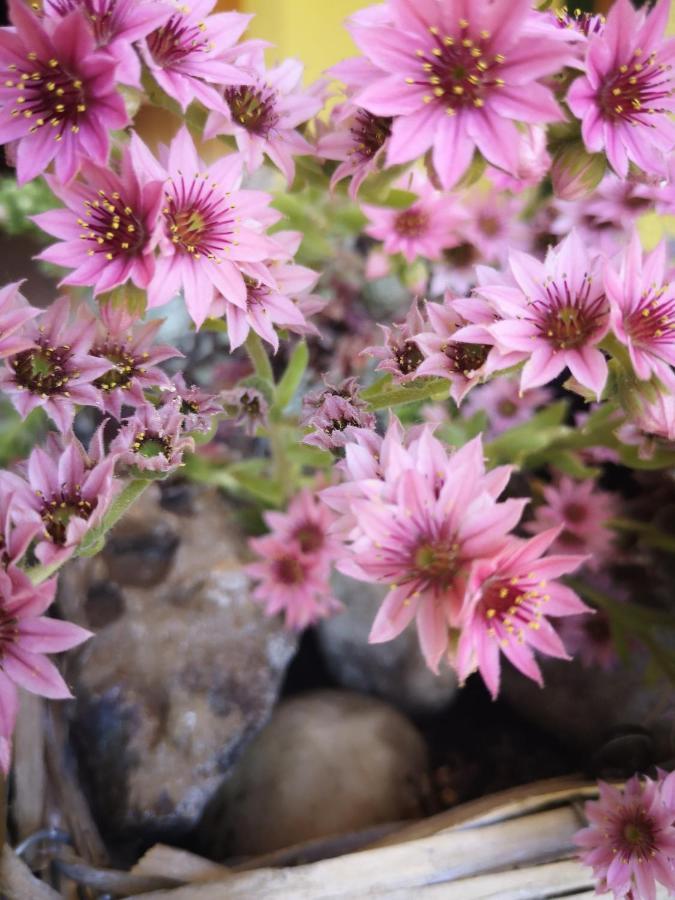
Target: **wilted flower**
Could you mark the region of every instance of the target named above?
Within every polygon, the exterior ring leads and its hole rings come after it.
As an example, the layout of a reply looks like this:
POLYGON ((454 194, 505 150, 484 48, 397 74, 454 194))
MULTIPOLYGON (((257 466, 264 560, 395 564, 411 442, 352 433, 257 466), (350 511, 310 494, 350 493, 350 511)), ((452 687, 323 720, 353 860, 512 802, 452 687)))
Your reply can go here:
POLYGON ((348 378, 335 387, 326 381, 324 389, 303 397, 303 413, 300 423, 315 430, 304 438, 303 443, 329 450, 344 446, 351 438, 351 429, 356 428, 374 429, 376 419, 374 414, 367 411, 367 404, 362 401, 358 395, 358 385, 355 378, 348 378))
POLYGON ((234 419, 234 424, 242 428, 247 435, 254 437, 259 426, 265 427, 268 423, 269 404, 263 394, 255 388, 248 386, 241 386, 224 392, 220 395, 226 414, 234 419))
POLYGON ((413 379, 416 375, 416 370, 423 361, 424 356, 415 339, 415 335, 421 333, 425 327, 425 322, 419 308, 419 304, 416 300, 412 305, 403 323, 387 326, 379 325, 385 337, 385 345, 365 348, 362 353, 380 360, 375 370, 391 373, 395 380, 402 383, 413 379))

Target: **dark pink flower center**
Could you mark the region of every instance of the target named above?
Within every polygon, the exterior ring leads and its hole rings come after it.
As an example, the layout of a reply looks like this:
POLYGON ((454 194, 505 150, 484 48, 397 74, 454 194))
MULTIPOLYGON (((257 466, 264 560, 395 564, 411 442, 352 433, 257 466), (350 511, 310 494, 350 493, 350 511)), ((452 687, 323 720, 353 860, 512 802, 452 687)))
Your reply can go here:
POLYGON ((372 159, 382 147, 391 134, 393 120, 388 117, 376 116, 365 110, 359 109, 354 118, 354 123, 350 129, 354 143, 351 153, 359 157, 362 162, 366 162, 372 159))
POLYGON ((406 78, 408 84, 428 87, 429 93, 424 96, 424 103, 434 102, 444 106, 448 115, 455 115, 458 110, 469 107, 482 108, 485 103, 485 96, 493 89, 503 86, 504 81, 495 75, 505 58, 503 54, 493 54, 490 44, 491 35, 488 31, 482 30, 478 38, 469 37, 469 22, 463 18, 459 22, 459 34, 449 35, 436 26, 430 27, 431 43, 426 48, 416 50, 422 72, 418 78, 406 78))
POLYGON ((284 585, 288 586, 301 585, 305 580, 305 569, 300 560, 296 557, 292 555, 276 558, 273 565, 274 574, 277 581, 284 585))
POLYGON ((393 350, 395 360, 401 373, 405 375, 412 373, 417 369, 424 359, 423 353, 415 342, 411 340, 407 340, 393 350))
POLYGON ((588 517, 588 510, 586 506, 581 503, 571 502, 564 506, 563 511, 563 515, 567 521, 576 524, 583 522, 588 517))
POLYGON ((305 553, 310 553, 318 551, 323 545, 325 541, 325 537, 321 528, 316 524, 308 521, 299 525, 292 533, 291 537, 299 543, 301 551, 305 553))
POLYGON ((429 223, 429 217, 426 212, 419 209, 412 208, 399 213, 395 218, 394 223, 394 229, 399 236, 405 238, 419 238, 424 236, 427 230, 429 223))
POLYGON ((177 14, 172 16, 168 21, 150 34, 147 39, 147 45, 155 63, 162 68, 168 68, 175 67, 195 52, 205 52, 212 49, 211 43, 204 35, 207 26, 202 22, 195 25, 189 23, 184 15, 177 14))
POLYGON ((512 400, 503 399, 498 402, 497 406, 497 410, 500 415, 505 418, 510 418, 515 416, 518 410, 518 405, 512 400))
POLYGON ((84 82, 77 74, 66 70, 56 58, 45 60, 39 58, 37 52, 28 52, 26 63, 12 64, 7 67, 11 75, 4 83, 3 88, 14 95, 7 102, 12 118, 23 116, 29 123, 29 132, 34 133, 41 127, 52 128, 55 141, 61 141, 67 128, 73 133, 78 133, 87 108, 84 82))
POLYGON ((670 285, 665 285, 660 288, 646 291, 642 296, 638 305, 625 320, 624 326, 632 341, 637 345, 672 344, 675 340, 675 292, 670 292, 670 285), (667 292, 672 293, 670 297, 663 297, 667 292))
POLYGON ((576 293, 572 292, 566 279, 560 284, 551 282, 544 286, 545 298, 533 302, 531 306, 536 313, 536 325, 541 335, 557 350, 568 350, 577 348, 585 345, 594 338, 604 325, 608 312, 608 305, 604 292, 592 298, 591 294, 593 289, 590 277, 585 277, 581 288, 576 293))
POLYGON ((70 379, 79 375, 71 366, 72 354, 70 346, 54 346, 42 339, 36 347, 23 351, 10 359, 10 364, 14 372, 15 381, 18 386, 45 398, 56 395, 67 395, 67 387, 70 379))
POLYGON ((636 808, 625 810, 625 817, 622 822, 617 822, 616 832, 613 836, 617 852, 624 863, 633 861, 646 862, 652 858, 658 850, 657 824, 641 806, 636 808))
POLYGON ((662 100, 672 95, 672 81, 670 75, 670 67, 657 62, 657 54, 653 53, 647 58, 639 47, 634 53, 630 63, 621 65, 618 70, 603 83, 599 90, 598 101, 606 118, 617 122, 621 121, 629 123, 646 124, 644 115, 668 112, 660 104, 662 100))
POLYGON ((76 221, 84 230, 80 235, 81 239, 89 242, 94 245, 88 252, 89 256, 103 252, 109 261, 121 257, 141 254, 147 242, 147 233, 143 223, 137 216, 133 208, 124 201, 118 192, 112 192, 109 196, 104 190, 99 190, 97 199, 84 201, 86 219, 81 218, 76 221))
POLYGON ((277 92, 268 85, 242 86, 225 87, 224 97, 229 107, 235 122, 250 132, 264 138, 268 137, 279 121, 279 115, 276 109, 277 92))
POLYGON ((209 182, 208 175, 187 178, 182 175, 170 181, 170 188, 166 191, 163 211, 169 236, 176 249, 189 254, 195 259, 205 257, 210 260, 220 261, 220 254, 234 244, 235 224, 234 208, 214 183, 209 182))
POLYGON ((458 573, 461 564, 459 544, 451 539, 428 538, 424 537, 415 547, 411 555, 410 563, 411 579, 439 591, 447 591, 458 573))
POLYGON ((524 642, 524 628, 539 630, 542 616, 541 607, 550 599, 549 595, 541 592, 539 588, 545 588, 545 582, 536 583, 534 572, 524 577, 505 579, 498 579, 484 585, 479 611, 488 627, 488 633, 503 642, 514 636, 520 642, 524 642))
POLYGON ((492 348, 490 345, 464 343, 458 342, 450 342, 441 348, 443 353, 450 362, 450 368, 455 373, 470 377, 483 366, 492 348))
POLYGON ((60 494, 48 498, 38 493, 42 501, 41 515, 47 535, 52 542, 59 545, 65 545, 67 538, 67 528, 71 518, 75 516, 87 521, 96 507, 98 502, 95 497, 88 499, 83 497, 79 486, 69 485, 62 488, 60 494))

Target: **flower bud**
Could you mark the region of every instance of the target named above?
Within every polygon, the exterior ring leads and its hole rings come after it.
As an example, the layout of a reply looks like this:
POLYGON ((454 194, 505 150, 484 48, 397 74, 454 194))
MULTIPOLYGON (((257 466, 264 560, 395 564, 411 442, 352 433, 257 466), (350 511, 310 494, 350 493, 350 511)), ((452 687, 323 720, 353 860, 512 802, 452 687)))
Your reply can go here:
POLYGON ((552 185, 555 196, 562 200, 571 201, 580 199, 591 193, 600 182, 605 172, 606 164, 604 156, 600 154, 589 154, 580 143, 575 142, 566 144, 555 153, 551 170, 552 185))

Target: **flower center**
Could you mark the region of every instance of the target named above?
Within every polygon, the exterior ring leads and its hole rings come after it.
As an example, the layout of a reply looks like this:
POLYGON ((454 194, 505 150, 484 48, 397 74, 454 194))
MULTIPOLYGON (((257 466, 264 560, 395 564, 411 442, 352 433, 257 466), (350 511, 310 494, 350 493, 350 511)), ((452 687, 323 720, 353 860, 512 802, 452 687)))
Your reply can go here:
POLYGON ((302 552, 307 553, 315 552, 323 546, 324 542, 324 536, 320 527, 308 522, 297 527, 292 534, 292 538, 298 541, 302 552))
POLYGON ((525 639, 523 629, 527 627, 533 630, 539 630, 542 615, 541 606, 550 599, 550 595, 540 593, 538 587, 545 587, 545 582, 536 583, 534 572, 525 577, 506 579, 499 579, 488 584, 484 587, 479 609, 484 621, 488 626, 488 634, 504 642, 513 634, 520 643, 525 639))
POLYGON ((453 372, 469 377, 482 367, 492 349, 490 345, 464 343, 458 342, 450 342, 442 348, 443 352, 451 363, 451 368, 453 372))
POLYGON ((424 538, 412 552, 411 569, 414 579, 420 581, 441 591, 447 590, 454 579, 460 566, 459 551, 459 545, 447 540, 430 539, 424 538))
POLYGON ((424 357, 417 344, 411 340, 407 340, 401 346, 394 350, 394 355, 400 371, 405 375, 414 372, 422 362, 424 357))
POLYGON ((394 226, 395 230, 400 237, 409 238, 419 238, 423 236, 427 229, 429 221, 428 215, 423 211, 416 209, 410 209, 402 212, 397 215, 394 221, 394 226))
POLYGON ((567 521, 575 524, 583 522, 587 517, 587 509, 583 504, 571 502, 573 503, 566 504, 563 509, 563 515, 567 521))
POLYGON ((104 391, 110 391, 120 388, 128 387, 137 371, 137 359, 118 343, 105 343, 94 346, 90 351, 91 355, 109 360, 113 364, 112 368, 94 381, 94 385, 104 391))
POLYGON ((285 585, 290 586, 302 584, 305 579, 305 571, 300 561, 294 556, 289 555, 276 559, 274 565, 274 570, 276 578, 279 582, 285 585))
POLYGON ((645 292, 642 296, 636 308, 627 318, 625 325, 628 333, 632 341, 637 344, 671 344, 675 339, 675 290, 670 297, 662 299, 664 294, 670 291, 670 285, 665 285, 658 289, 654 288, 645 292))
POLYGON ((480 258, 480 254, 475 246, 471 243, 465 242, 453 248, 445 250, 443 254, 446 261, 454 268, 463 269, 474 265, 480 258))
POLYGON ((270 294, 270 288, 262 283, 253 279, 248 276, 244 275, 244 282, 246 286, 247 294, 246 301, 248 310, 257 305, 264 303, 265 299, 270 294))
POLYGON ((497 217, 488 215, 483 215, 478 217, 478 226, 483 234, 488 237, 496 237, 501 231, 501 222, 497 217))
POLYGON ((29 52, 25 63, 10 64, 7 68, 17 78, 10 78, 4 82, 4 88, 16 90, 14 98, 7 101, 11 117, 16 118, 21 116, 30 121, 29 133, 34 133, 44 125, 54 129, 54 140, 61 141, 67 128, 75 134, 79 131, 82 118, 87 109, 86 99, 82 81, 63 67, 57 59, 41 60, 36 52, 29 52))
POLYGON ((435 102, 444 106, 448 115, 454 115, 460 110, 472 107, 481 108, 485 103, 485 97, 491 89, 503 86, 504 80, 494 75, 506 58, 501 54, 492 54, 489 45, 491 34, 483 29, 477 39, 468 37, 469 21, 460 18, 460 35, 444 35, 436 25, 429 28, 433 46, 416 51, 423 71, 418 78, 406 78, 407 83, 428 88, 430 92, 423 97, 425 103, 435 102))
POLYGON ((29 349, 18 354, 11 359, 10 364, 13 368, 17 385, 43 397, 66 394, 70 377, 77 377, 77 373, 68 372, 68 364, 72 355, 69 347, 53 347, 47 344, 42 343, 37 347, 29 349))
POLYGON ((567 281, 563 280, 561 285, 551 282, 544 286, 546 298, 533 302, 532 307, 538 314, 536 323, 541 335, 546 338, 556 350, 565 350, 574 349, 584 345, 600 330, 607 315, 607 301, 603 293, 591 300, 592 283, 590 277, 585 276, 582 287, 576 295, 571 292, 567 281))
POLYGON ((632 816, 623 826, 621 830, 621 846, 620 851, 625 863, 631 860, 645 861, 652 857, 656 849, 656 838, 652 821, 644 811, 639 808, 633 811, 632 816))
POLYGON ((598 94, 599 104, 606 118, 616 122, 621 121, 638 124, 645 124, 644 116, 650 114, 669 112, 659 105, 662 100, 671 96, 671 79, 668 66, 656 62, 657 55, 655 52, 645 59, 643 50, 639 48, 634 51, 630 64, 623 64, 600 88, 598 94))
POLYGON ((137 255, 142 252, 146 242, 146 232, 142 223, 136 216, 133 209, 122 200, 119 192, 112 192, 109 197, 104 190, 98 190, 99 199, 84 201, 86 219, 78 218, 77 223, 84 229, 79 238, 97 245, 87 252, 91 257, 95 253, 105 253, 107 259, 111 261, 116 257, 137 255))
POLYGON ((201 22, 196 25, 190 24, 183 15, 175 14, 168 21, 150 34, 147 39, 147 45, 154 61, 159 66, 165 68, 175 67, 195 52, 212 50, 212 43, 203 36, 206 29, 205 23, 201 22))
POLYGON ((553 12, 556 24, 561 28, 573 29, 587 36, 593 33, 598 35, 603 29, 605 24, 605 20, 604 16, 583 11, 577 8, 571 11, 564 7, 553 12))
POLYGON ((266 84, 258 87, 246 86, 226 87, 224 97, 236 122, 251 133, 267 138, 280 119, 275 107, 278 93, 266 84))
POLYGON ((41 512, 42 519, 45 525, 45 529, 52 542, 59 545, 65 545, 67 538, 67 528, 71 518, 75 516, 87 521, 98 504, 96 498, 91 501, 84 499, 78 487, 62 489, 61 493, 49 500, 43 496, 42 498, 43 504, 41 512))
POLYGON ((171 439, 166 435, 153 431, 145 431, 137 432, 132 446, 132 450, 144 458, 151 459, 161 455, 168 459, 170 458, 173 449, 171 439))
POLYGON ((235 232, 233 208, 222 194, 216 190, 216 184, 208 182, 208 175, 196 176, 188 182, 182 174, 178 179, 170 181, 170 190, 166 191, 163 211, 169 235, 176 248, 193 256, 195 260, 204 256, 210 260, 220 261, 219 254, 227 250, 234 243, 233 236, 235 232))
POLYGON ((391 134, 393 118, 376 116, 365 110, 358 109, 354 119, 354 123, 350 129, 354 142, 354 146, 351 153, 358 155, 363 162, 371 160, 382 147, 391 134))
POLYGON ((511 400, 504 399, 498 402, 497 406, 497 410, 502 417, 507 418, 511 418, 515 416, 518 410, 517 404, 511 400))

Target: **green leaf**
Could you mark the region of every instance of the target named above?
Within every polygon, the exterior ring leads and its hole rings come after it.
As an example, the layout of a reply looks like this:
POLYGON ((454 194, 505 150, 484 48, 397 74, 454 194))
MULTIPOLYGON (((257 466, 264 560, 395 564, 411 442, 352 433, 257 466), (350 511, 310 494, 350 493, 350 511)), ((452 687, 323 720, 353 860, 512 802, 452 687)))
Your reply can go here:
POLYGON ((289 446, 286 450, 286 454, 289 459, 301 466, 313 469, 323 469, 332 467, 335 461, 333 455, 328 451, 309 445, 301 443, 297 443, 289 446))
POLYGON ((275 406, 279 412, 283 412, 295 395, 300 385, 309 361, 309 352, 305 341, 301 340, 296 345, 292 353, 287 366, 277 386, 275 406))
POLYGON ((565 419, 568 411, 567 401, 561 400, 538 413, 527 422, 508 430, 487 444, 484 450, 492 463, 514 462, 522 466, 528 457, 553 445, 557 440, 565 437, 571 429, 561 424, 565 419))

